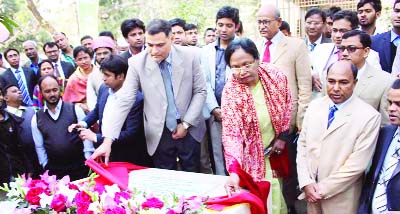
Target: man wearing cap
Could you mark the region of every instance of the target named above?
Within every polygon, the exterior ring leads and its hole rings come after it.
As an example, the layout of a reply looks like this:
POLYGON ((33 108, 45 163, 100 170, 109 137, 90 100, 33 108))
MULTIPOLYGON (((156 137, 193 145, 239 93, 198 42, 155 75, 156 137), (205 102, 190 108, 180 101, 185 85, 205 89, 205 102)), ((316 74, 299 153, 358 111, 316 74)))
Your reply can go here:
POLYGON ((88 79, 86 93, 87 100, 87 104, 89 108, 89 110, 93 110, 96 104, 97 97, 99 89, 104 80, 102 80, 103 74, 99 71, 99 67, 106 57, 110 56, 113 52, 114 45, 114 41, 109 37, 105 36, 99 36, 93 40, 93 48, 95 55, 95 69, 89 74, 88 79))

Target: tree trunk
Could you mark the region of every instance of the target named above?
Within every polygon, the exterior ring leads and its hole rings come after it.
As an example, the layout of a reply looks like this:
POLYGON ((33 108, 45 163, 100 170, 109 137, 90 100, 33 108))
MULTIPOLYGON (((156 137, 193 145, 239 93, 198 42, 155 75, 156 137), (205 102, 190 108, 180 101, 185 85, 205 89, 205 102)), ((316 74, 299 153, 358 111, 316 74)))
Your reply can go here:
POLYGON ((35 4, 32 0, 26 0, 28 9, 30 10, 35 18, 39 23, 41 27, 47 30, 50 34, 54 34, 56 31, 54 27, 47 21, 42 17, 35 4))

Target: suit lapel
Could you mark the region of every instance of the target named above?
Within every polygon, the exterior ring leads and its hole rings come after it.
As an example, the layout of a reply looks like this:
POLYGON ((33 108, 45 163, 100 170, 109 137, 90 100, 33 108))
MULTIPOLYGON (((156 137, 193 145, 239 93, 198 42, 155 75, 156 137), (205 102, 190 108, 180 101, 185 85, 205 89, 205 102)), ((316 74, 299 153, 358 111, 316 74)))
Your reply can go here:
POLYGON ((276 63, 276 62, 281 56, 282 55, 288 50, 286 50, 287 42, 287 38, 285 37, 283 37, 281 41, 281 43, 280 41, 276 47, 275 52, 276 53, 271 56, 272 57, 271 62, 272 64, 276 63))
POLYGON ((215 48, 216 40, 211 46, 210 48, 212 49, 208 55, 208 59, 210 75, 210 81, 212 89, 215 90, 215 79, 216 61, 216 52, 215 48))
POLYGON ((146 60, 146 68, 147 76, 149 76, 149 80, 152 81, 156 88, 157 88, 164 98, 166 98, 166 94, 164 86, 164 84, 160 71, 158 64, 152 59, 151 59, 150 55, 147 55, 146 60))
POLYGON ((373 72, 368 64, 366 63, 364 72, 363 76, 360 77, 357 83, 355 90, 355 94, 360 97, 362 97, 361 94, 366 91, 364 89, 368 86, 368 82, 372 79, 373 79, 374 75, 373 72))
POLYGON ((382 53, 383 57, 387 64, 391 66, 390 64, 391 58, 390 60, 391 44, 390 39, 391 35, 390 30, 389 33, 388 31, 384 37, 383 35, 382 43, 380 44, 383 44, 383 47, 381 48, 385 49, 381 52, 379 53, 382 53))
POLYGON ((183 61, 182 60, 183 56, 180 56, 178 52, 176 50, 174 46, 171 50, 172 54, 172 80, 174 96, 175 100, 177 97, 177 95, 179 91, 182 80, 182 78, 184 73, 183 64, 182 66, 183 61))
MULTIPOLYGON (((352 98, 352 100, 348 103, 340 110, 335 113, 335 118, 332 122, 330 126, 326 131, 323 137, 323 139, 340 127, 349 122, 351 114, 352 114, 352 109, 351 104, 354 100, 354 98, 352 98)), ((328 114, 326 114, 326 118, 328 118, 328 114)), ((325 127, 327 124, 326 122, 325 127)), ((327 122, 327 119, 326 120, 327 122)))
MULTIPOLYGON (((380 152, 380 157, 378 161, 374 176, 375 179, 373 180, 377 180, 379 178, 379 174, 384 162, 387 151, 390 145, 397 128, 397 126, 393 126, 393 129, 391 130, 384 136, 382 149, 380 152)), ((396 168, 397 172, 399 171, 399 163, 396 168)))

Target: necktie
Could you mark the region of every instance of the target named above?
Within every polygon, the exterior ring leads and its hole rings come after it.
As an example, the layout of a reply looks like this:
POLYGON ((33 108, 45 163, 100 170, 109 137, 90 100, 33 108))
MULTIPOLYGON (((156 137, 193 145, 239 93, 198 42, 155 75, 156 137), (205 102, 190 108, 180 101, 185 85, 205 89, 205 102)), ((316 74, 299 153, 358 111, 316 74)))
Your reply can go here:
POLYGON ((168 104, 166 116, 166 127, 172 132, 174 131, 177 126, 176 114, 177 110, 175 104, 173 90, 172 85, 171 76, 168 69, 168 62, 164 61, 159 65, 164 84, 168 104))
POLYGON ((312 43, 308 46, 310 46, 310 52, 314 51, 315 48, 317 44, 316 43, 312 43))
POLYGON ((340 61, 341 59, 341 53, 338 49, 336 53, 337 54, 338 60, 336 61, 340 61))
POLYGON ((393 44, 397 47, 399 46, 400 42, 400 36, 398 36, 393 40, 393 44))
POLYGON ((17 81, 18 83, 19 89, 21 90, 23 97, 23 101, 26 105, 31 106, 32 106, 32 101, 29 95, 29 93, 26 86, 25 85, 22 79, 21 72, 20 70, 16 70, 15 72, 17 81))
POLYGON ((267 62, 269 63, 271 59, 270 50, 270 48, 269 48, 272 43, 272 41, 268 40, 266 43, 266 47, 264 52, 263 61, 263 62, 267 62))
POLYGON ((330 107, 329 111, 328 120, 327 128, 329 128, 329 127, 333 121, 335 117, 335 112, 339 109, 337 109, 336 105, 332 105, 334 106, 330 107))
POLYGON ((59 68, 58 70, 58 65, 56 62, 54 65, 54 69, 55 73, 54 71, 54 76, 59 77, 60 77, 59 68))
POLYGON ((384 164, 381 169, 380 174, 380 175, 374 195, 375 197, 375 206, 378 211, 381 212, 387 211, 387 202, 386 191, 386 187, 389 181, 392 176, 394 170, 399 163, 400 151, 400 137, 396 142, 395 152, 389 157, 386 156, 385 160, 384 164), (390 159, 386 162, 386 157, 390 159))

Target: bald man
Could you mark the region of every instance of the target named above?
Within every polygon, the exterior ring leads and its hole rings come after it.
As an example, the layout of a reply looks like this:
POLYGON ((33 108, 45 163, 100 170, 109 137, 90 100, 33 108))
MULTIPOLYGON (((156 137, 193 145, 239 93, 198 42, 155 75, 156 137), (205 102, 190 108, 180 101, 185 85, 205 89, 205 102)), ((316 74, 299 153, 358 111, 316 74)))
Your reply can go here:
POLYGON ((29 59, 29 61, 23 66, 28 67, 36 74, 34 75, 38 76, 39 67, 39 63, 43 60, 39 57, 38 53, 37 44, 35 41, 31 40, 26 40, 28 41, 23 42, 23 48, 26 55, 29 59))
POLYGON ((303 128, 298 141, 297 150, 297 166, 299 185, 303 192, 298 199, 307 199, 307 213, 311 214, 356 213, 358 208, 364 173, 373 155, 376 145, 381 118, 380 114, 372 107, 353 94, 357 81, 357 67, 349 61, 338 61, 328 69, 327 78, 327 95, 316 99, 310 103, 304 118, 303 128))

